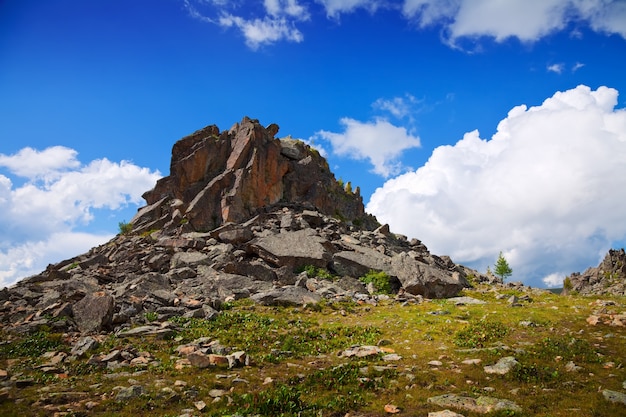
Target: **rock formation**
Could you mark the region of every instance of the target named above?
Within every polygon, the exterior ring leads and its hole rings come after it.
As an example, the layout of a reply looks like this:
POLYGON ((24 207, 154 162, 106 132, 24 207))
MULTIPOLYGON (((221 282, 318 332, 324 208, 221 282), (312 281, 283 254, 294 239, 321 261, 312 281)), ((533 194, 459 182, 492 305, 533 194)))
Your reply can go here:
POLYGON ((613 249, 609 250, 602 262, 596 267, 591 267, 582 273, 574 273, 565 279, 564 284, 564 293, 575 292, 585 295, 600 295, 604 294, 611 295, 626 295, 626 253, 623 248, 618 250, 613 249))
POLYGON ((275 123, 264 129, 257 120, 245 118, 227 131, 220 132, 217 126, 209 126, 178 141, 173 147, 170 168, 170 175, 158 181, 154 189, 147 192, 143 196, 148 204, 131 222, 137 231, 175 227, 180 224, 188 223, 194 231, 208 231, 225 223, 245 221, 264 207, 283 202, 302 204, 312 207, 324 214, 336 216, 349 221, 370 220, 367 224, 372 224, 371 217, 365 215, 362 199, 358 192, 354 193, 348 192, 336 181, 325 160, 319 153, 301 141, 287 138, 281 140, 273 138, 279 128, 275 123))
POLYGON ((45 326, 66 332, 126 331, 134 324, 145 323, 148 314, 162 321, 174 316, 211 318, 225 302, 248 297, 261 305, 295 305, 314 304, 322 299, 376 303, 385 298, 405 302, 417 302, 422 298, 452 297, 469 285, 465 276, 471 274, 480 279, 480 274, 453 263, 448 257, 435 256, 418 240, 391 233, 387 225, 379 226, 374 217, 365 213, 361 197, 344 189, 335 179, 326 162, 318 153, 301 141, 273 138, 279 128, 274 124, 264 129, 256 120, 246 119, 223 133, 212 125, 178 141, 173 147, 170 175, 158 181, 154 189, 144 194, 148 205, 140 209, 132 221, 133 229, 82 255, 51 265, 44 271, 0 292, 0 327, 7 331, 27 332, 45 326), (391 294, 378 294, 376 286, 358 279, 372 271, 386 273, 391 294))

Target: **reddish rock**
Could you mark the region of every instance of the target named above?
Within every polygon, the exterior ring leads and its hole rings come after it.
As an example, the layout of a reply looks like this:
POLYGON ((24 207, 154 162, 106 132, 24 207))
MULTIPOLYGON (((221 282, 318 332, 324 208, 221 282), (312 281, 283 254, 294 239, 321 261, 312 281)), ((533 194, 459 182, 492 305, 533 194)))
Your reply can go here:
POLYGON ((337 183, 326 162, 317 152, 302 142, 289 138, 282 140, 274 138, 279 126, 272 124, 266 129, 257 121, 246 117, 227 131, 220 132, 216 126, 209 126, 178 141, 173 146, 170 167, 170 175, 159 180, 154 189, 144 193, 148 205, 139 210, 132 222, 135 231, 190 225, 193 230, 208 231, 228 222, 241 222, 253 216, 259 209, 278 203, 300 203, 309 205, 326 214, 339 215, 348 220, 364 219, 373 222, 365 213, 361 196, 357 193, 347 192, 337 183))

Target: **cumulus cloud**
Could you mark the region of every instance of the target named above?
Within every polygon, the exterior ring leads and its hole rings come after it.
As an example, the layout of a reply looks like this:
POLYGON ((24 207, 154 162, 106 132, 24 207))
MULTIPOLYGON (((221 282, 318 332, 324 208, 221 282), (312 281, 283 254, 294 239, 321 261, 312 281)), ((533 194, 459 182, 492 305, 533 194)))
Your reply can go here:
POLYGON ((0 154, 0 166, 6 167, 13 173, 21 177, 32 178, 44 177, 56 174, 65 170, 78 167, 80 164, 76 157, 77 153, 75 150, 61 146, 54 146, 41 151, 28 147, 22 149, 14 155, 8 155, 0 154))
POLYGON ((25 148, 12 155, 0 154, 0 168, 5 168, 8 175, 0 174, 0 210, 3 214, 0 218, 0 279, 4 285, 43 268, 48 263, 62 260, 57 256, 62 252, 66 258, 81 252, 73 250, 79 245, 81 251, 88 250, 96 242, 103 242, 109 235, 92 235, 75 232, 76 227, 87 225, 94 220, 93 209, 116 210, 141 203, 141 194, 151 188, 160 176, 159 172, 143 168, 126 161, 116 163, 105 159, 95 160, 85 165, 78 162, 76 150, 55 146, 41 151, 25 148), (10 176, 19 176, 27 179, 23 184, 15 185, 10 176), (73 249, 66 253, 63 248, 73 249))
POLYGON ((346 117, 339 120, 344 129, 343 133, 336 133, 323 130, 316 133, 315 137, 330 142, 333 154, 359 160, 368 160, 373 166, 373 172, 384 177, 388 177, 400 173, 403 167, 398 159, 403 151, 421 146, 419 137, 412 134, 404 127, 395 126, 383 118, 379 118, 369 122, 363 122, 346 117))
POLYGON ((514 272, 513 278, 533 284, 553 284, 565 275, 597 264, 613 243, 626 238, 626 220, 621 209, 626 182, 626 109, 616 109, 618 91, 602 86, 595 91, 582 85, 570 90, 556 93, 538 106, 517 105, 498 125, 497 131, 490 140, 482 139, 477 131, 468 132, 455 145, 436 147, 426 164, 417 170, 389 180, 373 194, 366 209, 398 232, 423 240, 435 254, 449 254, 455 261, 483 270, 496 261, 499 250, 503 252, 514 272))

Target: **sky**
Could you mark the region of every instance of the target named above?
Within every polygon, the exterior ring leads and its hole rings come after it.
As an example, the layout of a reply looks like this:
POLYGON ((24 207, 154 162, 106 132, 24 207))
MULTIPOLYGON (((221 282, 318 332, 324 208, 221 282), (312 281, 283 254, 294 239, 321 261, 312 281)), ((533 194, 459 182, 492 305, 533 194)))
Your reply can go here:
POLYGON ((0 288, 42 271, 46 266, 80 254, 111 239, 145 202, 140 196, 168 173, 172 145, 179 139, 212 123, 224 131, 246 116, 281 126, 277 136, 301 138, 325 154, 336 177, 360 187, 367 210, 396 232, 422 241, 432 252, 483 272, 503 253, 514 273, 510 279, 538 287, 560 287, 565 276, 597 265, 609 249, 625 246, 626 236, 626 0, 314 0, 132 0, 0 0, 0 288))

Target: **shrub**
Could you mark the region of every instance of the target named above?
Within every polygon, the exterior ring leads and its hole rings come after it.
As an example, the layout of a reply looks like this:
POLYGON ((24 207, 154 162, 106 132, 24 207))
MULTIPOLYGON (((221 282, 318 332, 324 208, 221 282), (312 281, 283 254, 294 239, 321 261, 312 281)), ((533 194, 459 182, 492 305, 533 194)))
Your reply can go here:
POLYGON ((365 284, 372 283, 377 293, 382 294, 391 294, 392 290, 389 275, 383 271, 378 271, 371 270, 365 275, 358 279, 365 284))
POLYGON ((124 221, 118 223, 119 233, 123 235, 129 234, 132 231, 133 225, 124 221))

